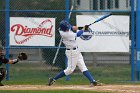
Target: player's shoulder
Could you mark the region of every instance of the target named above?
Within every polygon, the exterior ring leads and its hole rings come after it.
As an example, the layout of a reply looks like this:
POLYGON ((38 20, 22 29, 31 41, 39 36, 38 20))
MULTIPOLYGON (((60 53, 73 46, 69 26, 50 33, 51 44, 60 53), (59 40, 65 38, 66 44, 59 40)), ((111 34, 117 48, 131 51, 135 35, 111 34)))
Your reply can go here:
POLYGON ((64 31, 60 30, 59 31, 60 34, 64 33, 64 31))

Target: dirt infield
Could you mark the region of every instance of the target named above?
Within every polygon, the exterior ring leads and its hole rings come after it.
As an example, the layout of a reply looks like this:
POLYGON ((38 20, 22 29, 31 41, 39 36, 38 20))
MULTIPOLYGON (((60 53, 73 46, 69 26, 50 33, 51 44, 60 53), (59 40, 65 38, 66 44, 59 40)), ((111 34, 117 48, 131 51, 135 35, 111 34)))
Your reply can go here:
POLYGON ((99 86, 91 87, 87 85, 75 85, 59 86, 54 86, 38 85, 7 85, 0 87, 0 90, 61 90, 65 89, 76 90, 83 90, 94 91, 107 92, 122 93, 140 93, 140 85, 107 85, 99 86))

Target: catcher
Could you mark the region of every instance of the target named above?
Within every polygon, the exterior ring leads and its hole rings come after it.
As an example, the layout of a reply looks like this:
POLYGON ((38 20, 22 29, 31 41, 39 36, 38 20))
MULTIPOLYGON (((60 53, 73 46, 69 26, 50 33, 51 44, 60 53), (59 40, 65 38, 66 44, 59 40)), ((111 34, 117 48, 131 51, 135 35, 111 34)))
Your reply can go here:
MULTIPOLYGON (((8 64, 6 63, 11 64, 15 64, 19 62, 20 61, 28 59, 27 58, 27 57, 26 53, 19 53, 19 54, 17 59, 7 59, 4 54, 3 52, 3 48, 1 46, 0 49, 0 66, 3 64, 8 64)), ((0 86, 4 86, 1 82, 5 77, 6 73, 6 69, 4 68, 0 68, 0 86)))

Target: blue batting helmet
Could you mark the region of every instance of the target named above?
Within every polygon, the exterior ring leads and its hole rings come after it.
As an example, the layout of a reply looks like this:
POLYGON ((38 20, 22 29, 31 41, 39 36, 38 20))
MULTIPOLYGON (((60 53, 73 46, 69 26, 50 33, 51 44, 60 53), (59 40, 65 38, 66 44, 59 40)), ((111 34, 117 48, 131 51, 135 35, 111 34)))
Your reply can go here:
POLYGON ((60 23, 60 30, 65 31, 71 29, 71 25, 68 21, 64 20, 63 19, 60 23))

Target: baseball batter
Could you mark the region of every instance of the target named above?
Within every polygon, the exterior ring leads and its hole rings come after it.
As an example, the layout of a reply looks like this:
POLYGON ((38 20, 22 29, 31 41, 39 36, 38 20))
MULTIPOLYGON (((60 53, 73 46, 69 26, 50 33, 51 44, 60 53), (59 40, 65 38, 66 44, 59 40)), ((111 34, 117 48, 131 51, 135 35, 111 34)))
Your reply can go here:
MULTIPOLYGON (((8 64, 6 63, 11 64, 15 64, 22 60, 28 59, 27 58, 27 56, 24 52, 23 56, 22 53, 19 55, 17 59, 11 59, 11 60, 6 58, 3 52, 3 50, 1 46, 0 47, 0 66, 3 64, 8 64), (23 57, 24 54, 24 59, 23 57)), ((6 73, 6 69, 4 68, 0 68, 0 86, 4 86, 1 82, 5 77, 6 73)))
POLYGON ((88 79, 89 80, 91 85, 94 86, 98 85, 97 81, 94 80, 87 68, 84 62, 84 60, 82 54, 78 51, 78 47, 77 40, 76 38, 82 35, 84 31, 89 27, 87 26, 83 27, 83 29, 82 30, 78 30, 78 27, 77 26, 73 26, 66 21, 67 20, 62 20, 60 23, 60 27, 59 31, 62 38, 62 40, 63 42, 66 47, 66 49, 65 53, 67 57, 68 61, 68 65, 66 69, 57 74, 55 77, 49 79, 48 85, 50 86, 58 79, 62 77, 70 74, 75 70, 76 66, 78 66, 78 67, 81 71, 88 79))

